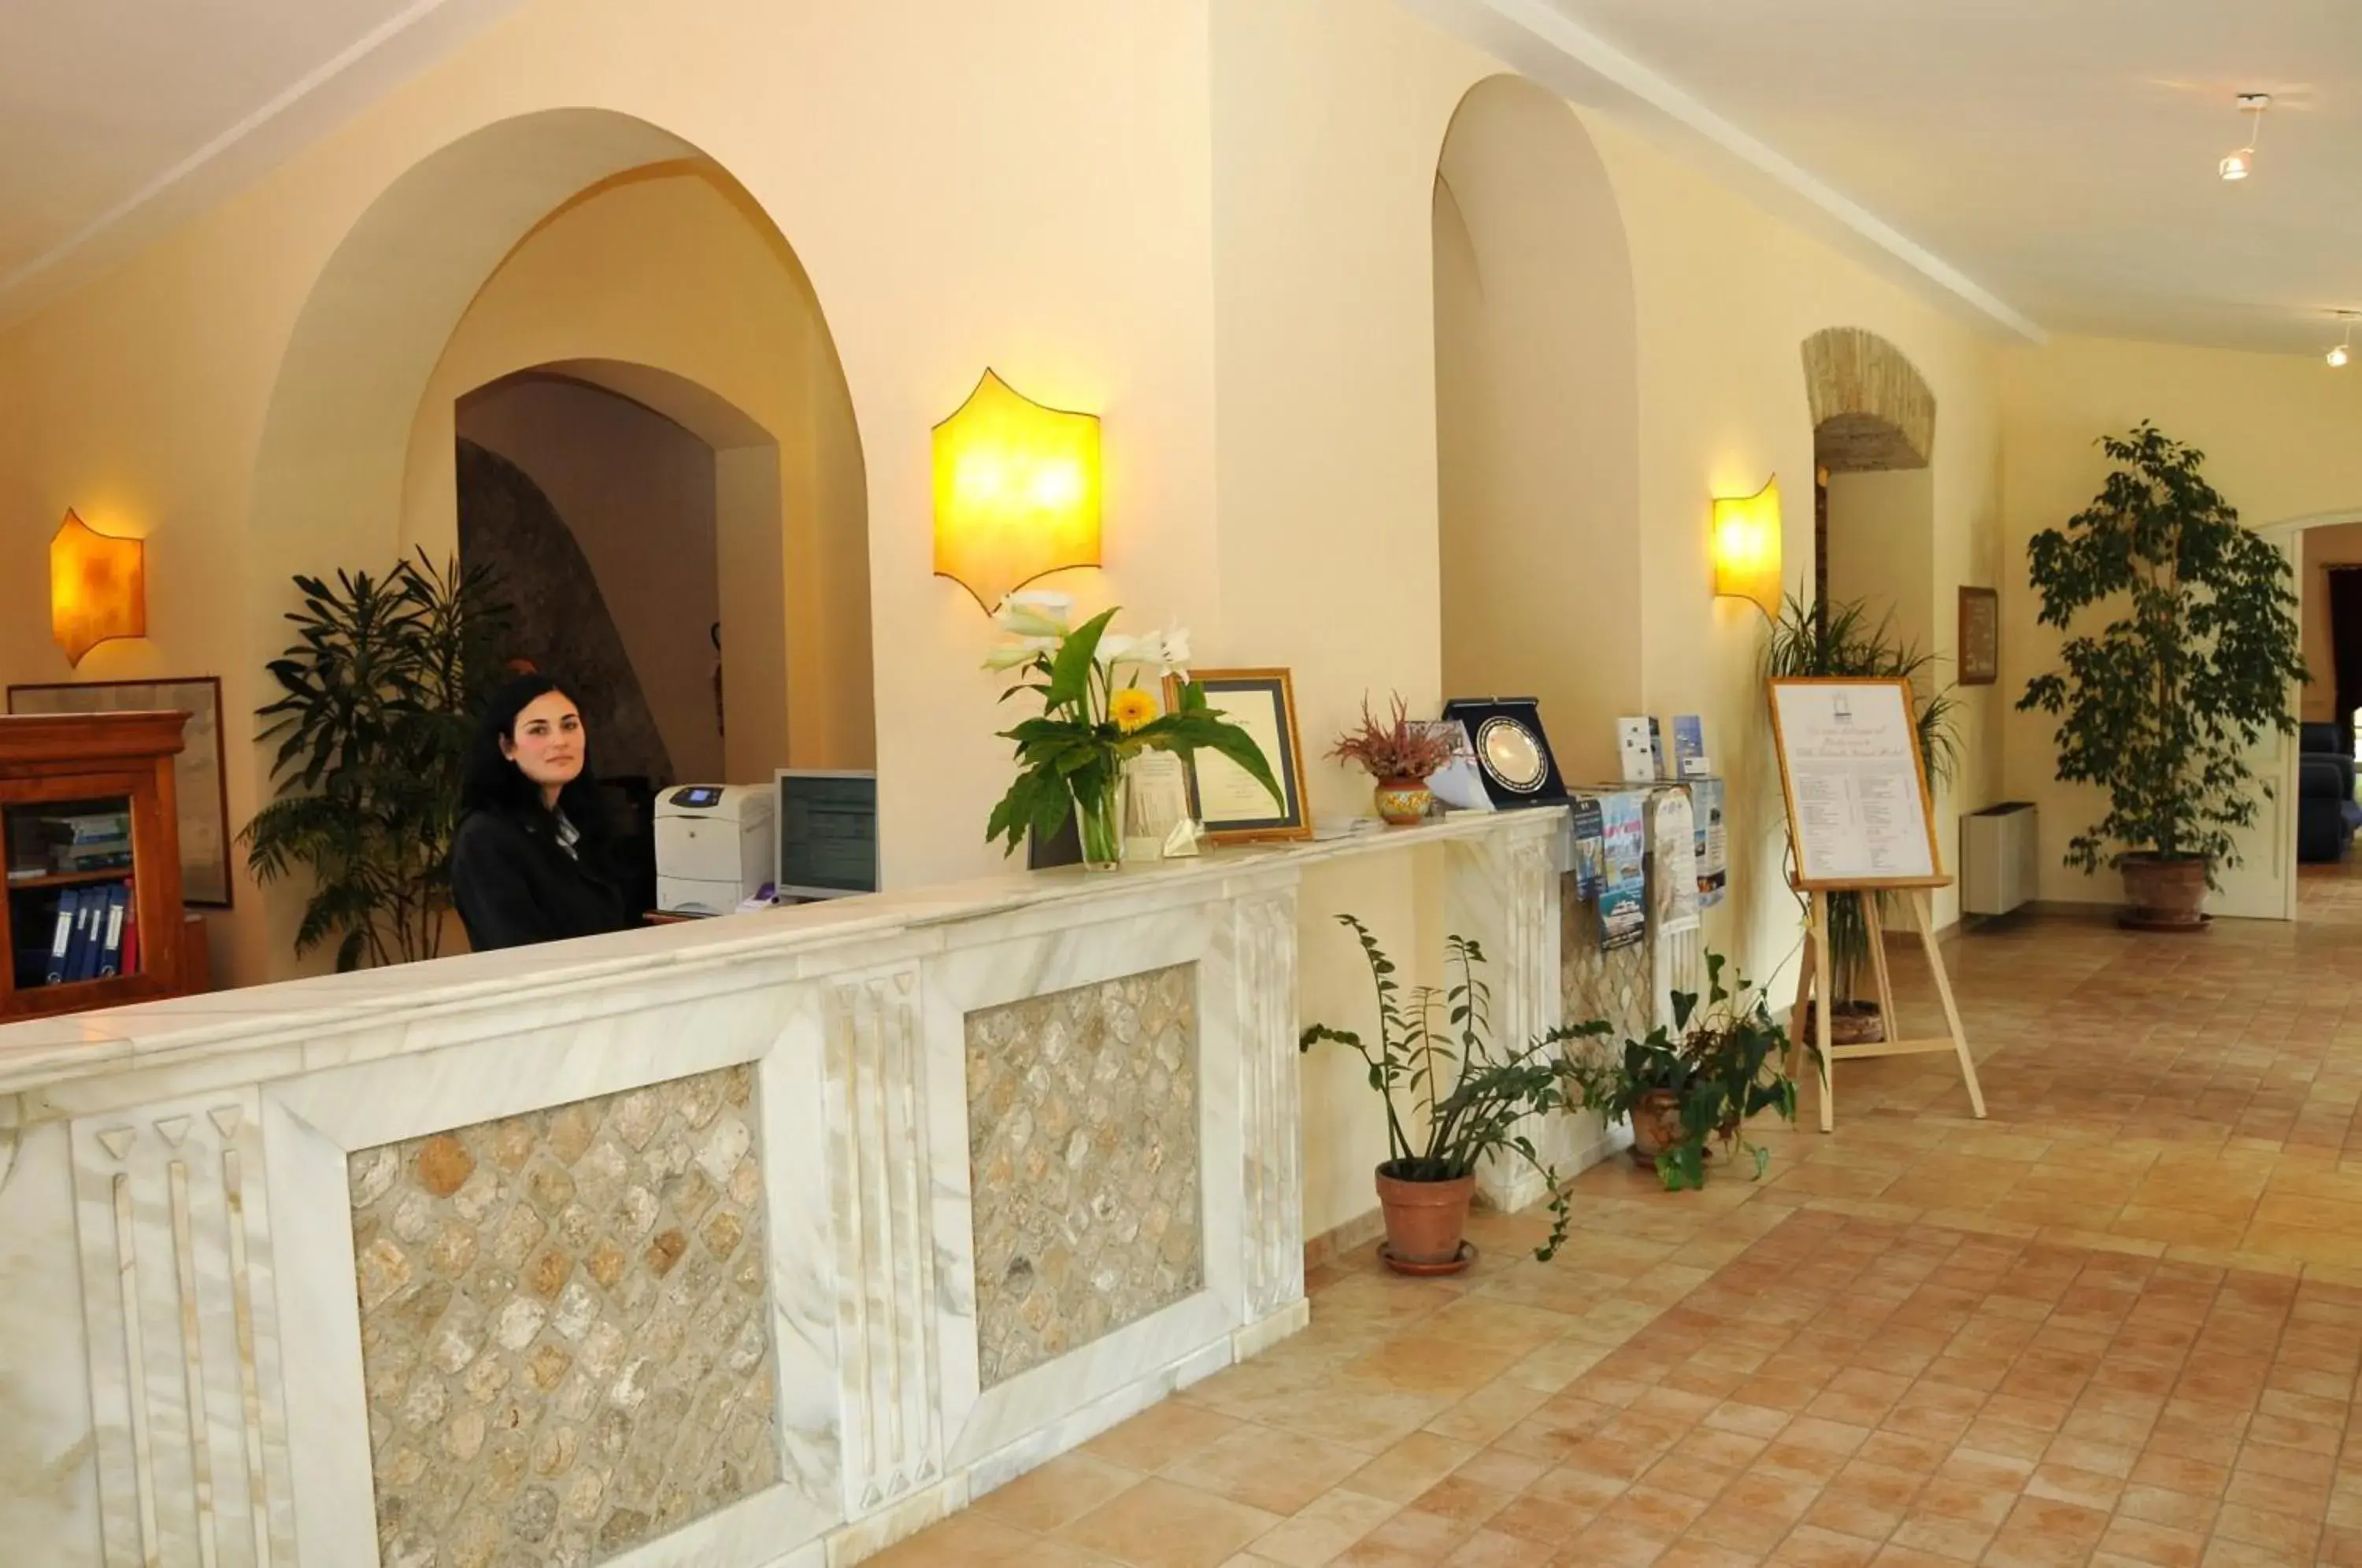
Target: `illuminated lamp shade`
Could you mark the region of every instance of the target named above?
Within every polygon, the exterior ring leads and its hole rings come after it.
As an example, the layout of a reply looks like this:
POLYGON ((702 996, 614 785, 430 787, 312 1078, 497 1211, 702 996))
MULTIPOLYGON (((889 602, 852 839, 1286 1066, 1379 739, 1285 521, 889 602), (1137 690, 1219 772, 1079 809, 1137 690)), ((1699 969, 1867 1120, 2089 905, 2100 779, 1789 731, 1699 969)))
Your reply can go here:
POLYGON ((71 662, 77 666, 92 647, 105 639, 145 636, 144 547, 142 540, 100 535, 70 510, 50 543, 50 589, 53 638, 71 662))
POLYGON ((1714 502, 1713 546, 1716 595, 1751 600, 1769 616, 1778 615, 1782 596, 1782 523, 1779 488, 1775 475, 1752 495, 1736 498, 1716 498, 1714 502))
POLYGON ((1026 398, 988 370, 962 407, 933 429, 934 572, 961 583, 989 612, 1012 590, 1050 571, 1101 562, 1100 421, 1097 415, 1052 409, 1026 398))

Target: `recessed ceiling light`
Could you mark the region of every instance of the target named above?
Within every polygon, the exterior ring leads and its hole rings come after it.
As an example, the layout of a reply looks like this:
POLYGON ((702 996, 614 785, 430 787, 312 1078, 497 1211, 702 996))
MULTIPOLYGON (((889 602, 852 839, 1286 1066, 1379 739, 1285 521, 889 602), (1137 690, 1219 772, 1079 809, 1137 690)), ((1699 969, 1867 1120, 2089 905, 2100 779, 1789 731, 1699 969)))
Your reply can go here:
POLYGON ((2239 112, 2251 116, 2247 140, 2245 145, 2223 158, 2218 164, 2219 176, 2225 182, 2244 181, 2252 174, 2257 142, 2259 138, 2261 119, 2270 102, 2270 94, 2262 92, 2237 94, 2236 102, 2239 112))

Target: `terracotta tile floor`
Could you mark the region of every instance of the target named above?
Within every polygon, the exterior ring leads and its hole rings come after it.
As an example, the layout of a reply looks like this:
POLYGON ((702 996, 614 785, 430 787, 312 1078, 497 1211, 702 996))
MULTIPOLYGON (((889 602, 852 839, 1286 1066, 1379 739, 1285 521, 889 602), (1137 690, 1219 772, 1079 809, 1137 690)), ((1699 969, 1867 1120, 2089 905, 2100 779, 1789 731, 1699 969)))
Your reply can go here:
MULTIPOLYGON (((1536 1220, 1480 1215, 1481 1267, 1448 1284, 1392 1279, 1363 1253, 1314 1273, 1313 1324, 1305 1333, 1155 1408, 876 1560, 889 1568, 1008 1563, 1063 1568, 1544 1568, 1738 1565, 2362 1564, 2362 874, 2308 869, 2295 927, 2224 922, 2202 938, 2132 935, 2098 922, 2049 918, 1976 933, 1948 946, 1992 1114, 1975 1122, 1947 1057, 1846 1064, 1836 1134, 1774 1132, 1772 1176, 1672 1196, 1619 1161, 1579 1178, 1578 1231, 1552 1265, 1525 1256, 1536 1220)), ((1908 957, 1896 974, 1916 1031, 1926 999, 1908 957)))

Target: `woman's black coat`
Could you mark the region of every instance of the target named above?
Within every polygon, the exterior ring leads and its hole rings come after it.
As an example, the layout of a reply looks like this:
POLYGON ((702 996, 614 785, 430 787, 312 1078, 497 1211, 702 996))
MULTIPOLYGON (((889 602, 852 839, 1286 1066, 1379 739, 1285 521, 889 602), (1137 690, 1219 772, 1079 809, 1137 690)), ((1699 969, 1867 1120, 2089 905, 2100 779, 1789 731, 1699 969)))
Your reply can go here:
POLYGON ((474 950, 483 951, 624 930, 636 923, 618 882, 602 870, 602 840, 586 837, 576 844, 577 858, 559 845, 554 814, 535 808, 474 811, 463 819, 455 838, 451 863, 454 900, 474 950))

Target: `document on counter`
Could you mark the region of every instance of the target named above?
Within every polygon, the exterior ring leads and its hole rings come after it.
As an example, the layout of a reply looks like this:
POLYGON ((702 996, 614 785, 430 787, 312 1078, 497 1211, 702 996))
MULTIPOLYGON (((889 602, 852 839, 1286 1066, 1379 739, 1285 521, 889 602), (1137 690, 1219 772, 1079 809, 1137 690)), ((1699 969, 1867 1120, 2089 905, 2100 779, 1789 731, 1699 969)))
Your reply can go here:
POLYGON ((1774 680, 1772 685, 1774 728, 1802 883, 1830 886, 1930 878, 1939 875, 1908 680, 1774 680))

